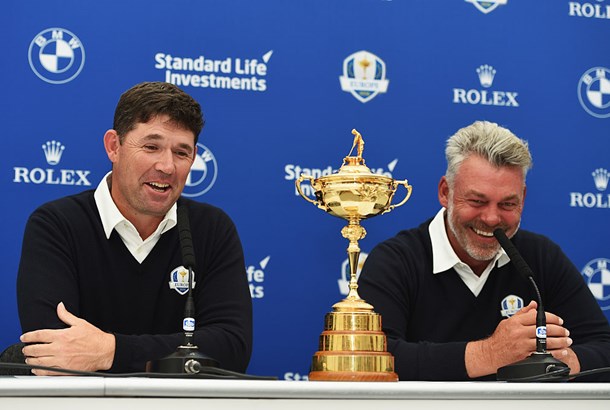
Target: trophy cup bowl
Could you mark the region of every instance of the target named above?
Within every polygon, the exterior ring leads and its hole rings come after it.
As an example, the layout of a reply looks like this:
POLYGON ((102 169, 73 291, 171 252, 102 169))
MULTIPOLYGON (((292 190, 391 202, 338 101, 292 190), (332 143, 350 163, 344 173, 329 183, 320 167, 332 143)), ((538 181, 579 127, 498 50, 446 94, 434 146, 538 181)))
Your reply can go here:
POLYGON ((361 136, 356 130, 351 130, 355 137, 351 150, 337 173, 320 177, 315 179, 308 175, 301 175, 295 182, 297 190, 303 198, 331 215, 347 220, 349 224, 341 230, 342 236, 350 241, 347 249, 350 268, 349 292, 346 298, 333 305, 333 311, 326 314, 324 328, 319 340, 319 349, 314 355, 308 380, 323 381, 397 381, 398 377, 394 371, 394 358, 387 350, 387 341, 382 329, 381 316, 373 311, 373 307, 358 296, 356 272, 360 249, 357 241, 365 237, 366 231, 360 224, 361 220, 386 213, 404 204, 410 197, 412 189, 407 180, 397 181, 390 177, 371 173, 362 156, 364 142, 361 136), (399 185, 404 186, 407 191, 406 195, 398 204, 392 205, 392 200, 399 185), (315 192, 315 201, 303 193, 301 185, 304 181, 308 181, 315 192), (356 147, 358 155, 350 156, 356 147))

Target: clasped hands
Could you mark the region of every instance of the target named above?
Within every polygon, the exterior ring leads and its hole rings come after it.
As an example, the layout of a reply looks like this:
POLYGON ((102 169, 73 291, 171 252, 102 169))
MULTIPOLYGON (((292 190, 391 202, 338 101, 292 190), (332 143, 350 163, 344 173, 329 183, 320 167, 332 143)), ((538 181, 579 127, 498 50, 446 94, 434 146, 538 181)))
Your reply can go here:
MULTIPOLYGON (((511 364, 524 359, 536 351, 536 315, 537 303, 532 301, 513 316, 500 322, 491 336, 482 340, 470 342, 466 345, 465 360, 466 368, 469 378, 475 378, 496 373, 498 368, 511 364)), ((572 342, 569 330, 563 327, 563 319, 553 313, 545 312, 547 329, 546 350, 555 358, 567 364, 570 368, 572 374, 580 372, 580 366, 577 356, 571 348, 572 342)))

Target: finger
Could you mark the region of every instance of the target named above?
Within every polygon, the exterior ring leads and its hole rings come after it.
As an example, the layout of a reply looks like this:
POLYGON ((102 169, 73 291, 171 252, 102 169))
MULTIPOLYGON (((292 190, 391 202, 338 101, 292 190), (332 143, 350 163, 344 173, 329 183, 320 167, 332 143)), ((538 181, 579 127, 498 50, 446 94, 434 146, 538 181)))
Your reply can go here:
POLYGON ((514 316, 521 315, 525 314, 531 311, 535 311, 537 307, 537 303, 535 301, 531 301, 528 305, 520 309, 514 316))
POLYGON ((571 346, 573 342, 572 338, 566 337, 550 337, 552 338, 547 338, 546 346, 547 350, 551 351, 558 350, 563 350, 571 346))
POLYGON ((552 324, 563 325, 563 321, 564 322, 562 318, 554 314, 549 312, 545 312, 546 323, 548 324, 552 324))
MULTIPOLYGON (((25 359, 25 364, 32 366, 39 366, 52 368, 53 367, 62 367, 58 365, 57 358, 53 356, 47 357, 29 357, 25 359)), ((58 375, 64 375, 67 373, 59 372, 54 372, 49 370, 39 369, 31 369, 31 372, 35 375, 39 376, 58 375)))
POLYGON ((60 320, 66 324, 70 326, 73 326, 77 324, 80 319, 81 318, 79 318, 68 311, 62 301, 57 306, 57 314, 60 320))
POLYGON ((43 330, 38 330, 25 333, 20 336, 20 342, 31 344, 32 343, 49 343, 53 341, 55 337, 55 332, 58 330, 50 329, 41 329, 43 330))
POLYGON ((547 337, 566 337, 570 335, 570 334, 569 330, 563 327, 563 326, 552 324, 547 324, 547 337))
POLYGON ((22 352, 25 357, 34 358, 44 357, 53 355, 52 351, 51 344, 32 344, 25 346, 22 350, 22 352))
POLYGON ((554 350, 549 350, 549 352, 555 359, 560 360, 565 359, 567 358, 569 354, 567 349, 556 349, 554 350))

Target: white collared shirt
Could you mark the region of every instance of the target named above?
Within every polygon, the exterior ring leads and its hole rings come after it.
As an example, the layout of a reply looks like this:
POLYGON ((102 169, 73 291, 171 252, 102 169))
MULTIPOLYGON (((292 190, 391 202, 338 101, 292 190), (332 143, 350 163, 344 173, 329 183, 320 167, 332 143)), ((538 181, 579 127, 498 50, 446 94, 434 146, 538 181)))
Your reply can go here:
POLYGON ((462 280, 475 296, 478 296, 496 263, 501 267, 510 261, 509 257, 502 248, 482 273, 480 277, 475 274, 470 267, 459 259, 452 247, 449 241, 447 234, 444 219, 445 210, 444 206, 437 214, 429 226, 429 231, 432 245, 433 263, 433 274, 438 274, 452 268, 454 268, 462 280))
POLYGON ((107 239, 109 239, 113 230, 116 230, 125 245, 136 260, 140 263, 146 258, 158 241, 163 233, 174 227, 177 222, 177 204, 172 206, 158 226, 154 233, 147 238, 142 239, 133 224, 123 216, 112 199, 108 184, 111 172, 107 173, 99 184, 94 194, 94 197, 100 216, 107 239))

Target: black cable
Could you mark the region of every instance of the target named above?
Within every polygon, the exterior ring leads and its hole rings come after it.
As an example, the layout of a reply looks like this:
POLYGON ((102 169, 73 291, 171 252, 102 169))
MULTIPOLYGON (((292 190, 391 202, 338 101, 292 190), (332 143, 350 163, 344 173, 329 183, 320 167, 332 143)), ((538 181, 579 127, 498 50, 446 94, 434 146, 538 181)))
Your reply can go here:
POLYGON ((277 380, 276 376, 257 376, 240 373, 214 367, 202 366, 200 372, 191 374, 187 373, 157 373, 147 372, 125 373, 116 373, 94 372, 82 371, 52 367, 14 363, 0 363, 0 368, 25 369, 31 370, 36 369, 81 376, 98 377, 134 377, 157 378, 178 378, 213 379, 258 380, 277 380))
POLYGON ((589 370, 580 372, 570 376, 570 378, 574 379, 575 378, 587 376, 595 374, 610 372, 610 367, 605 367, 601 368, 593 369, 589 370))

